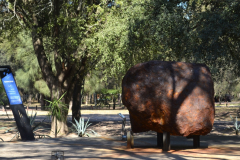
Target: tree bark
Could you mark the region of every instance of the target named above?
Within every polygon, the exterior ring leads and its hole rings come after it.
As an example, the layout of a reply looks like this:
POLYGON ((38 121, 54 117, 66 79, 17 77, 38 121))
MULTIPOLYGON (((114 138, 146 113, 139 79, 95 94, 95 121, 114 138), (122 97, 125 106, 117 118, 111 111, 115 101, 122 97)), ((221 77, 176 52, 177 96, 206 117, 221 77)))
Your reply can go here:
POLYGON ((89 97, 87 93, 86 98, 85 104, 86 104, 87 106, 88 102, 89 97))
MULTIPOLYGON (((66 120, 68 119, 65 119, 62 121, 57 120, 57 123, 56 121, 56 117, 51 117, 51 129, 50 136, 54 136, 56 138, 58 136, 66 135, 68 132, 68 127, 66 123, 66 120)), ((66 113, 65 116, 67 118, 66 113)))
POLYGON ((41 106, 41 110, 45 110, 45 105, 46 107, 45 103, 45 99, 44 101, 45 97, 43 94, 40 94, 40 100, 41 106))
POLYGON ((86 70, 86 65, 87 57, 84 57, 82 58, 81 67, 78 73, 75 78, 76 78, 75 86, 73 90, 73 97, 72 114, 72 122, 75 123, 75 118, 78 122, 81 116, 81 111, 80 113, 81 109, 82 89, 83 89, 82 86, 84 82, 84 78, 86 70))
POLYGON ((121 107, 121 92, 119 95, 119 107, 121 107))
POLYGON ((82 83, 76 83, 75 86, 73 94, 73 98, 72 113, 72 122, 75 123, 75 122, 74 118, 75 119, 78 121, 80 119, 81 115, 80 108, 81 110, 81 87, 82 83))
POLYGON ((98 94, 94 93, 94 99, 95 109, 97 105, 97 95, 98 94))

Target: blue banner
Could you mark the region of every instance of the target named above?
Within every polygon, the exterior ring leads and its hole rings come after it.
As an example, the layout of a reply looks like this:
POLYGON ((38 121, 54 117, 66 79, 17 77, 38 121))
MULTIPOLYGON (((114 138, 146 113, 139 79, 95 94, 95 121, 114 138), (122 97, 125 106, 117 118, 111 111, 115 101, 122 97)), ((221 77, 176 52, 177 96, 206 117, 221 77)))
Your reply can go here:
POLYGON ((2 77, 2 82, 6 92, 7 96, 9 100, 10 105, 13 105, 22 104, 21 96, 20 95, 17 88, 14 78, 12 74, 13 73, 8 73, 3 79, 2 77))

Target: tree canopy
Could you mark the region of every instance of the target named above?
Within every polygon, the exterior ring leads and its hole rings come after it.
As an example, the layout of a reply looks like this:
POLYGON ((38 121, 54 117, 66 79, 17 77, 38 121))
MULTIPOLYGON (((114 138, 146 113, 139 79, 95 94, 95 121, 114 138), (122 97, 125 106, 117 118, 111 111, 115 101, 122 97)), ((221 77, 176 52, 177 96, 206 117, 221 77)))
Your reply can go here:
MULTIPOLYGON (((91 0, 75 0, 71 1, 65 0, 41 1, 9 0, 1 0, 0 5, 1 16, 0 19, 1 23, 0 32, 1 36, 0 40, 4 43, 8 43, 5 39, 12 40, 8 51, 15 61, 20 62, 19 69, 16 73, 18 81, 25 85, 34 86, 35 89, 51 97, 59 98, 63 93, 67 92, 64 98, 64 103, 68 103, 73 99, 73 118, 79 119, 80 115, 80 97, 83 80, 90 71, 102 72, 104 76, 102 80, 105 81, 110 77, 121 83, 121 79, 129 68, 138 63, 153 60, 176 61, 182 61, 196 63, 204 63, 209 66, 216 84, 220 84, 224 81, 228 82, 227 77, 229 72, 232 74, 231 81, 237 78, 239 74, 240 65, 239 60, 239 52, 240 2, 233 0, 220 1, 214 0, 138 0, 134 1, 124 0, 113 1, 91 0), (24 74, 28 77, 27 81, 19 76, 24 74)), ((90 80, 88 85, 93 83, 90 80)), ((90 85, 87 89, 91 89, 90 85)))
POLYGON ((136 1, 129 3, 123 3, 120 8, 113 9, 109 14, 103 30, 97 34, 100 53, 101 52, 107 55, 102 61, 103 64, 108 66, 108 70, 104 71, 116 76, 123 75, 129 68, 135 64, 146 61, 155 59, 169 61, 182 61, 196 63, 204 63, 209 66, 213 76, 214 81, 220 84, 225 81, 229 71, 235 75, 239 75, 239 23, 240 25, 239 11, 240 3, 234 0, 222 1, 207 0, 173 1, 168 0, 152 1, 145 0, 143 1, 136 1), (113 66, 112 60, 116 66, 113 66))
MULTIPOLYGON (((64 103, 68 104, 73 99, 73 118, 79 119, 80 115, 80 97, 83 80, 88 70, 92 68, 101 56, 91 45, 93 41, 92 38, 95 33, 101 24, 101 18, 104 14, 104 7, 106 3, 100 3, 100 1, 84 1, 80 0, 72 1, 62 1, 58 0, 50 1, 41 1, 3 0, 0 5, 2 26, 0 32, 2 38, 12 40, 21 32, 25 33, 26 38, 31 37, 31 41, 33 49, 29 54, 20 52, 24 50, 15 50, 20 58, 22 56, 27 58, 29 62, 25 66, 23 65, 22 70, 18 70, 18 74, 28 74, 29 78, 33 78, 34 84, 36 89, 45 82, 49 90, 49 94, 51 98, 59 98, 62 94, 66 92, 66 94, 63 99, 64 103), (36 63, 33 62, 38 61, 39 69, 36 63), (38 69, 41 73, 39 75, 38 69)), ((66 125, 58 125, 61 129, 61 133, 66 133, 67 129, 66 125)), ((23 84, 33 82, 31 81, 24 81, 24 79, 19 79, 23 84)), ((14 58, 18 60, 18 56, 14 58)))

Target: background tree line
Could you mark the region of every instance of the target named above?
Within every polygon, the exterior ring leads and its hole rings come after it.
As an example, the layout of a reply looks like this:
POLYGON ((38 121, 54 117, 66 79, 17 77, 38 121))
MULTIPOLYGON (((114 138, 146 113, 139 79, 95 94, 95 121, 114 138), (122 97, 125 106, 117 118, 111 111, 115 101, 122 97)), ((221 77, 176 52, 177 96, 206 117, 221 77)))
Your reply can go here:
MULTIPOLYGON (((73 101, 72 113, 74 118, 79 119, 81 115, 81 98, 84 79, 87 79, 86 83, 88 92, 91 92, 91 78, 98 77, 95 73, 101 73, 99 83, 106 82, 110 78, 115 79, 117 84, 121 87, 121 81, 127 70, 135 64, 151 60, 178 61, 197 63, 204 63, 210 68, 215 84, 215 93, 221 95, 228 93, 239 93, 239 52, 240 2, 236 0, 219 1, 215 0, 138 0, 134 1, 128 0, 109 1, 99 0, 44 0, 40 1, 10 0, 1 0, 0 5, 0 26, 1 54, 14 64, 17 83, 26 92, 39 92, 50 99, 54 97, 59 98, 63 93, 67 92, 62 102, 68 104, 73 101)), ((67 133, 66 119, 60 123, 61 133, 67 133)))

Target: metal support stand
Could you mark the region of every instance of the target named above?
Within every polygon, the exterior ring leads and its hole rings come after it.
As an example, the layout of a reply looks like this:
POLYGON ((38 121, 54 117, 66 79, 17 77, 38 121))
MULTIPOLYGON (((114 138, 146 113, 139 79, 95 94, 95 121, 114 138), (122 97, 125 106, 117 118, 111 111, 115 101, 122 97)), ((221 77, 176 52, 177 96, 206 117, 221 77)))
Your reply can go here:
POLYGON ((125 127, 126 123, 126 117, 120 113, 118 114, 122 119, 122 131, 121 132, 122 136, 122 140, 126 140, 127 139, 127 135, 125 127))
POLYGON ((35 140, 33 132, 30 124, 30 120, 27 115, 23 105, 21 104, 19 105, 10 105, 10 107, 13 113, 17 126, 19 132, 21 136, 21 139, 24 141, 31 140, 35 140))
POLYGON ((157 147, 158 147, 162 148, 163 146, 163 133, 157 133, 157 147))
POLYGON ((134 146, 134 139, 132 131, 128 131, 127 134, 127 149, 133 148, 134 146))
POLYGON ((195 148, 199 148, 200 146, 200 135, 194 135, 193 138, 193 147, 195 148))
POLYGON ((170 133, 168 132, 163 132, 163 151, 169 151, 170 149, 170 133))
POLYGON ((34 140, 35 140, 34 136, 30 122, 30 120, 27 115, 24 107, 22 103, 21 97, 18 90, 12 71, 10 66, 0 66, 0 77, 9 101, 10 107, 12 111, 14 118, 16 122, 17 127, 23 141, 34 140))

